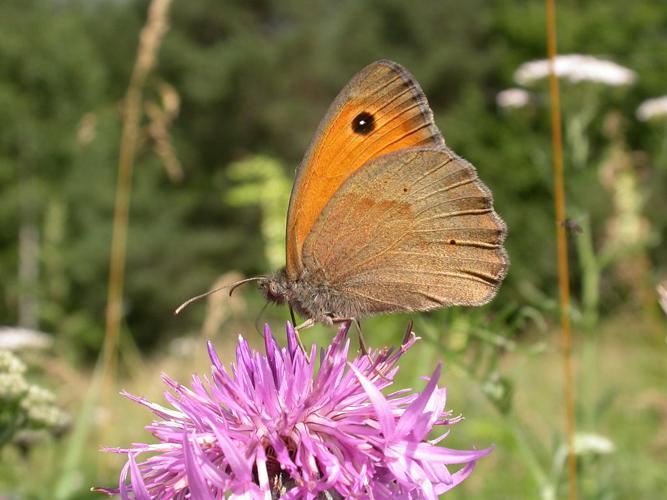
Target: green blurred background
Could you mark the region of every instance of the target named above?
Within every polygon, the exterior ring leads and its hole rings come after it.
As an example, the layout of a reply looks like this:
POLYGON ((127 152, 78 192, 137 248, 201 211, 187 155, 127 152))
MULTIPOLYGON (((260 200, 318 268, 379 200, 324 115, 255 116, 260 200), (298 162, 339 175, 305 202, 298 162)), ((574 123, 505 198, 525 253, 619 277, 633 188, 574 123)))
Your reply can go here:
MULTIPOLYGON (((117 385, 160 400, 160 369, 186 382, 188 373, 205 370, 203 337, 212 337, 229 356, 237 332, 258 340, 256 323, 267 321, 280 333, 288 310, 272 307, 262 312, 263 298, 250 284, 232 301, 224 293, 175 317, 171 313, 181 301, 225 280, 270 272, 282 265, 284 218, 293 172, 329 103, 352 75, 374 59, 391 58, 406 66, 422 84, 448 145, 472 162, 494 193, 496 208, 509 225, 510 273, 494 303, 481 309, 438 312, 416 318, 416 332, 425 339, 406 360, 398 385, 419 386, 440 358, 445 364, 443 381, 449 388, 448 406, 468 418, 454 429, 449 447, 498 446, 452 498, 556 498, 564 496, 562 371, 560 364, 548 95, 544 81, 529 86, 531 103, 514 109, 498 105, 498 92, 517 85, 512 76, 521 64, 546 55, 545 11, 543 1, 264 0, 175 0, 156 66, 143 86, 144 104, 133 182, 117 385)), ((125 96, 149 2, 124 0, 2 0, 0 10, 0 325, 46 331, 54 343, 47 351, 18 353, 30 367, 28 375, 55 393, 57 403, 71 415, 71 425, 57 435, 4 446, 0 452, 0 498, 88 498, 90 485, 112 485, 122 462, 99 453, 100 444, 118 446, 145 439, 149 414, 90 384, 103 340, 116 170, 125 96)), ((659 305, 656 288, 667 273, 667 117, 639 120, 635 112, 642 101, 667 94, 667 4, 663 1, 558 1, 559 52, 595 55, 636 71, 636 82, 620 87, 562 80, 563 115, 571 265, 579 451, 579 491, 582 498, 660 498, 667 489, 667 319, 659 305)), ((377 346, 399 341, 408 316, 372 319, 363 325, 368 342, 377 346)), ((305 341, 327 342, 331 334, 324 328, 305 333, 305 341)))

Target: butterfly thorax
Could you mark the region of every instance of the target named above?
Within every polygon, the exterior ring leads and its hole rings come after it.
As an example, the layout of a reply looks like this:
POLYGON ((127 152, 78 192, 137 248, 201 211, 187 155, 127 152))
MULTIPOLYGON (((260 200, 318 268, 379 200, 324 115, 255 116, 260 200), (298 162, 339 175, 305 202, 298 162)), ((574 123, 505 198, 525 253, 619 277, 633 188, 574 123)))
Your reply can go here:
POLYGON ((291 280, 283 268, 272 276, 259 280, 259 285, 267 300, 279 304, 289 304, 300 315, 307 318, 311 318, 317 322, 329 325, 333 325, 333 319, 341 319, 358 318, 364 315, 359 303, 351 301, 326 282, 309 275, 307 271, 303 272, 301 276, 295 280, 291 280))

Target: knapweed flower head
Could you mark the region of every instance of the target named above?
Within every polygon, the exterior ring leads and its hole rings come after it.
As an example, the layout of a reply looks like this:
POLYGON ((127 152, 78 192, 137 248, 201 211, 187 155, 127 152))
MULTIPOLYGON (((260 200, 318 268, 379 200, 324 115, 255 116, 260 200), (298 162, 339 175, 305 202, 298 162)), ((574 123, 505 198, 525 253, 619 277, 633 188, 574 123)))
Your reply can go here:
POLYGON ((171 409, 126 393, 129 398, 150 409, 158 418, 146 428, 159 440, 157 444, 134 444, 131 448, 106 450, 127 455, 128 459, 121 473, 118 488, 97 489, 126 499, 171 498, 215 499, 226 498, 286 498, 290 499, 343 498, 434 498, 461 483, 472 471, 476 461, 492 450, 455 450, 436 445, 447 435, 448 426, 461 420, 445 410, 446 390, 437 386, 440 370, 438 366, 421 393, 403 390, 384 395, 382 391, 392 384, 400 356, 415 343, 417 337, 409 330, 400 348, 369 352, 348 362, 347 326, 341 328, 330 346, 319 352, 319 371, 316 346, 307 355, 299 348, 293 327, 287 325, 287 347, 279 347, 266 326, 264 336, 266 354, 253 351, 243 338, 239 337, 235 363, 225 370, 211 344, 209 350, 212 367, 210 377, 194 376, 189 388, 163 375, 169 390, 165 395, 171 409), (427 439, 433 429, 444 431, 433 442, 427 439))

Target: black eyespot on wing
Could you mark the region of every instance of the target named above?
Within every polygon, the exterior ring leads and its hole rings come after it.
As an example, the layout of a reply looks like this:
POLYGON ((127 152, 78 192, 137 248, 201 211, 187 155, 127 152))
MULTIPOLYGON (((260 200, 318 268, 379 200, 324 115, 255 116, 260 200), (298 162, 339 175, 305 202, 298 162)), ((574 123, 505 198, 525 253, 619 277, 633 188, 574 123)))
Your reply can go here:
POLYGON ((450 239, 449 242, 450 245, 456 245, 456 240, 452 239, 450 239))
POLYGON ((354 132, 362 135, 366 135, 372 131, 375 127, 375 121, 373 115, 370 113, 365 111, 358 114, 352 121, 351 127, 354 132))

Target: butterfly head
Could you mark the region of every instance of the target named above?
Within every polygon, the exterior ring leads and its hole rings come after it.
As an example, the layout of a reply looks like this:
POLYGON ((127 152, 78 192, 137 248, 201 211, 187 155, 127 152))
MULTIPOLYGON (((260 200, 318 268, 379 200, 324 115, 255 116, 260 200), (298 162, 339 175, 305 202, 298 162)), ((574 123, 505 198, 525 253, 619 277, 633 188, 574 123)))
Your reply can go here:
POLYGON ((285 269, 282 269, 272 276, 263 278, 258 281, 259 286, 268 301, 279 304, 283 304, 290 301, 291 297, 291 291, 285 269))

